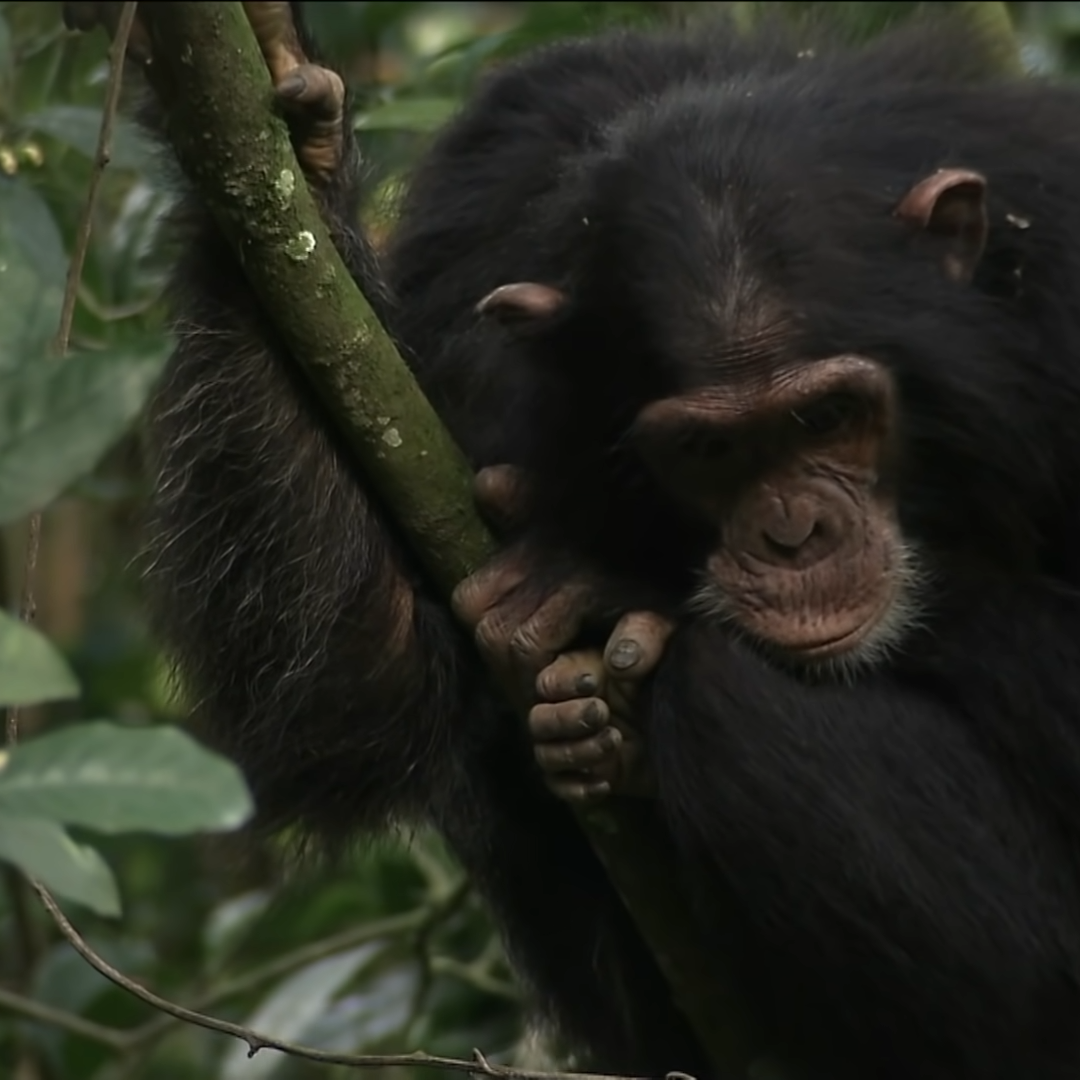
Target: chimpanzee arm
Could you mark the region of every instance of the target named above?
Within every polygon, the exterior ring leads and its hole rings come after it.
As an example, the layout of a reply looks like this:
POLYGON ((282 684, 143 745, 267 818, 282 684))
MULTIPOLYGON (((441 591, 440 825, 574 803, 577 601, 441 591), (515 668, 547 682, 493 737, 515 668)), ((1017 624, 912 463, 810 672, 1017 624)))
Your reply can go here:
MULTIPOLYGON (((196 195, 185 190, 175 223, 181 250, 171 279, 177 346, 152 407, 149 428, 153 489, 150 538, 152 610, 156 627, 173 656, 208 737, 238 761, 252 784, 266 824, 296 823, 329 838, 396 819, 427 816, 443 802, 460 764, 451 728, 470 692, 461 679, 467 642, 442 606, 425 597, 324 411, 248 285, 243 269, 196 195)), ((360 170, 340 78, 310 62, 312 47, 290 4, 247 4, 245 8, 259 40, 306 175, 341 254, 382 320, 394 315, 374 253, 355 226, 360 170)), ((67 12, 81 26, 111 19, 108 5, 83 5, 87 12, 67 12)), ((142 118, 153 133, 160 131, 159 103, 150 102, 142 118)))
MULTIPOLYGON (((155 482, 150 573, 157 627, 179 661, 186 688, 204 717, 207 733, 242 764, 270 821, 297 821, 334 833, 427 805, 439 790, 439 772, 450 766, 450 722, 462 698, 460 671, 462 641, 445 612, 414 589, 407 570, 325 417, 253 297, 241 269, 206 215, 192 204, 186 214, 184 256, 174 275, 177 345, 154 404, 150 426, 155 482)), ((375 262, 340 218, 335 225, 356 271, 372 270, 375 262)))
POLYGON ((1064 1062, 1074 1061, 1080 1029, 1062 1019, 1080 1009, 1080 898, 1061 836, 998 766, 964 715, 886 678, 865 687, 805 686, 768 667, 714 625, 690 624, 675 633, 656 681, 648 732, 659 797, 701 902, 733 897, 735 914, 702 921, 734 930, 715 945, 738 953, 763 1009, 812 1076, 895 1078, 1061 1076, 1064 1062))

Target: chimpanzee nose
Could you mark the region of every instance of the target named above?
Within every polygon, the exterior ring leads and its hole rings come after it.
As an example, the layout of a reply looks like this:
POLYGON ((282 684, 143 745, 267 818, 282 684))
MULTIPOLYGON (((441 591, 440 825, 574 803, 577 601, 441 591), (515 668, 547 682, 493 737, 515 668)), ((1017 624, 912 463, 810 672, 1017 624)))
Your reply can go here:
POLYGON ((821 560, 834 551, 842 538, 826 506, 811 494, 798 494, 786 495, 774 494, 762 502, 759 524, 761 551, 758 553, 770 561, 795 564, 805 566, 821 560))

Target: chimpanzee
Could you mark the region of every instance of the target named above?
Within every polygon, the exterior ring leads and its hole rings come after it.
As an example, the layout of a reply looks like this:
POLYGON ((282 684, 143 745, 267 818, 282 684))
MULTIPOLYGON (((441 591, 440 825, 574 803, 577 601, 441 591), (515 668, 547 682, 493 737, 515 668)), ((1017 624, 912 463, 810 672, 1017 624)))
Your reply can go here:
MULTIPOLYGON (((1080 91, 1007 73, 998 46, 943 15, 856 46, 816 27, 616 32, 548 48, 494 70, 416 168, 390 248, 378 258, 353 225, 360 176, 340 78, 316 63, 293 4, 246 3, 301 158, 343 253, 474 466, 512 466, 483 474, 486 493, 510 518, 508 553, 458 591, 456 608, 491 657, 536 683, 527 726, 495 696, 468 639, 422 581, 252 294, 226 244, 191 194, 183 206, 184 246, 174 277, 179 344, 152 412, 157 478, 154 541, 157 624, 218 740, 246 769, 266 819, 334 837, 424 820, 442 831, 483 893, 541 1010, 595 1067, 638 1073, 677 1069, 714 1076, 566 804, 566 799, 640 798, 669 829, 705 947, 733 971, 775 1050, 809 1080, 1047 1080, 1080 1074, 1080 91)), ((68 5, 70 22, 114 18, 115 5, 68 5)))

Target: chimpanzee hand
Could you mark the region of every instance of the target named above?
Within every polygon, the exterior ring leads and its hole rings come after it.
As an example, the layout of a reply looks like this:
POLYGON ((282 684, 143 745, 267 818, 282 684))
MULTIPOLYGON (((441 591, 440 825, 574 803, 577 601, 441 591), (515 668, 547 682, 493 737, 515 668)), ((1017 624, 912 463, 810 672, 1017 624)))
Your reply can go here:
MULTIPOLYGON (((623 615, 604 649, 567 653, 589 620, 606 613, 609 606, 603 580, 592 570, 576 569, 552 581, 550 565, 524 541, 513 545, 458 587, 452 600, 458 616, 473 629, 479 649, 522 711, 530 711, 530 728, 537 747, 537 759, 555 793, 567 799, 590 799, 612 792, 645 793, 648 786, 638 740, 627 721, 635 689, 658 663, 673 625, 664 617, 646 611, 623 615)), ((476 478, 477 501, 497 529, 513 531, 526 515, 527 489, 519 471, 510 466, 484 468, 476 478)))
POLYGON ((657 613, 637 612, 625 615, 614 630, 603 653, 594 649, 562 654, 539 674, 535 688, 542 701, 530 710, 529 723, 537 760, 551 792, 569 802, 590 802, 612 793, 640 796, 651 796, 655 786, 634 720, 635 700, 642 681, 655 669, 675 624, 657 613))
MULTIPOLYGON (((333 71, 309 62, 300 44, 288 2, 244 2, 243 6, 265 59, 279 103, 289 122, 298 159, 310 181, 326 180, 341 163, 345 89, 341 78, 333 71)), ((62 5, 63 22, 71 29, 88 31, 100 25, 113 37, 116 31, 123 2, 67 2, 62 5)), ((152 65, 154 49, 152 25, 137 13, 128 44, 129 58, 143 65, 152 65)))

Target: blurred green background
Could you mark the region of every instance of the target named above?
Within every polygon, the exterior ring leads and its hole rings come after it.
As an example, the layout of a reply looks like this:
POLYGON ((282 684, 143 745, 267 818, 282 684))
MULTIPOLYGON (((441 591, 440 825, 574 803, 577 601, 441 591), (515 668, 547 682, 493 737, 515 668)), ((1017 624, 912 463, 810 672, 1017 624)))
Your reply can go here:
MULTIPOLYGON (((523 1030, 517 995, 484 914, 435 838, 420 835, 409 848, 387 843, 333 867, 284 864, 279 851, 228 836, 175 841, 130 837, 95 842, 120 878, 126 914, 114 923, 72 908, 77 924, 106 958, 162 994, 286 1038, 344 1051, 413 1050, 467 1057, 478 1046, 494 1060, 542 1066, 550 1049, 523 1030)), ((41 358, 55 329, 74 232, 85 197, 106 79, 105 38, 65 33, 56 3, 0 2, 0 377, 41 358)), ((307 4, 314 30, 358 93, 356 123, 374 181, 364 216, 377 238, 387 229, 402 175, 485 67, 543 42, 606 27, 693 17, 723 4, 561 2, 517 3, 333 2, 307 4)), ((247 1061, 244 1045, 163 1019, 102 979, 68 949, 15 873, 0 868, 0 1075, 15 1080, 281 1080, 341 1073, 266 1053, 247 1061), (60 1011, 55 1023, 35 1023, 3 1005, 6 992, 60 1011), (122 1033, 76 1032, 80 1018, 122 1033)), ((26 737, 84 717, 105 716, 136 725, 183 716, 143 621, 137 575, 141 478, 138 432, 133 430, 91 473, 46 511, 37 581, 38 624, 64 650, 84 684, 81 702, 23 713, 26 737)), ((147 148, 124 126, 99 198, 74 326, 74 348, 111 351, 163 337, 159 221, 168 201, 147 148)), ((1080 3, 1009 3, 1029 69, 1070 72, 1080 64, 1080 3)), ((900 3, 817 4, 868 33, 919 6, 900 3)), ((0 583, 8 610, 16 606, 25 530, 20 524, 4 528, 0 583)))

